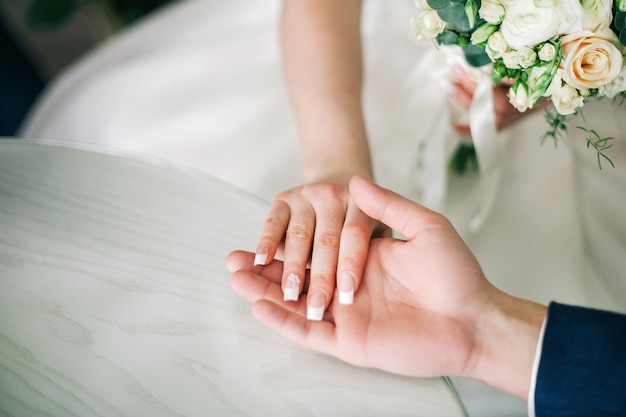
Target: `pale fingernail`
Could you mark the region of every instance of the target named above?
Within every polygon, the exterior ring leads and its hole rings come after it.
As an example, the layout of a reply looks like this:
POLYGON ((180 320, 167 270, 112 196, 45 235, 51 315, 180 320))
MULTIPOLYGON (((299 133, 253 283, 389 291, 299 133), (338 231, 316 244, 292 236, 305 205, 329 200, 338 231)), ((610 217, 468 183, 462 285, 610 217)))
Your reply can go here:
POLYGON ((338 284, 339 294, 339 303, 342 304, 348 305, 353 303, 354 295, 354 280, 351 274, 345 274, 340 277, 338 284))
POLYGON ((307 319, 310 320, 318 321, 322 320, 324 314, 325 304, 326 299, 324 293, 321 291, 316 291, 308 297, 307 314, 307 319))
POLYGON ((300 279, 297 274, 291 273, 288 277, 285 283, 285 286, 283 291, 284 295, 284 301, 297 301, 299 297, 300 287, 300 279))
POLYGON ((254 266, 263 265, 265 265, 268 257, 267 253, 263 254, 262 254, 256 253, 258 254, 255 254, 254 262, 254 266))

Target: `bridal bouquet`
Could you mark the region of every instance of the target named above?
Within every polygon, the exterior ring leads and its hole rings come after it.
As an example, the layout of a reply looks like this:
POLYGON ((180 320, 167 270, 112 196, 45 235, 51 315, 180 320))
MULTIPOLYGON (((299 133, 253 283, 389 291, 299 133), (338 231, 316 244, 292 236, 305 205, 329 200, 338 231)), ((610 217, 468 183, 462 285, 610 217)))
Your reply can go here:
MULTIPOLYGON (((415 4, 421 13, 410 21, 418 39, 432 39, 440 44, 461 46, 468 64, 478 67, 490 64, 492 79, 497 86, 504 78, 512 82, 508 94, 511 104, 521 112, 534 107, 541 98, 551 99, 555 109, 546 113, 549 129, 545 136, 554 138, 565 130, 568 117, 579 112, 588 97, 626 98, 626 0, 416 0, 415 4)), ((610 138, 605 138, 585 126, 580 128, 588 132, 588 142, 598 153, 598 163, 603 158, 613 164, 602 152, 610 147, 610 138)))

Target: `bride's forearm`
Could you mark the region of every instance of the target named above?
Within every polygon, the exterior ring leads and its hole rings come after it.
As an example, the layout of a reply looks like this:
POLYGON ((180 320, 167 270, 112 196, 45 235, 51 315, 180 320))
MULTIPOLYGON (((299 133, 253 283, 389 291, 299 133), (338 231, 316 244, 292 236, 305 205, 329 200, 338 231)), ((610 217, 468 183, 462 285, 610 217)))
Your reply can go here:
POLYGON ((494 301, 486 310, 477 323, 476 334, 476 349, 466 375, 527 401, 531 382, 533 365, 542 324, 547 314, 547 307, 530 301, 517 298, 494 289, 494 301))
POLYGON ((322 180, 347 180, 354 174, 371 175, 371 163, 361 103, 362 73, 360 34, 360 0, 285 0, 281 25, 281 37, 285 77, 297 125, 303 161, 304 177, 307 182, 322 180))

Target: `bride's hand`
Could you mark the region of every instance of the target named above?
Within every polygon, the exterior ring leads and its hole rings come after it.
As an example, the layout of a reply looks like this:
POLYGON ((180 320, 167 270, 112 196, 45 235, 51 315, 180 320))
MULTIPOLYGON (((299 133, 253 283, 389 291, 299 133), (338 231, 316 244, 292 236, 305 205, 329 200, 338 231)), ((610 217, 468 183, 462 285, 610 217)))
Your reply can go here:
MULTIPOLYGON (((523 113, 516 109, 510 102, 508 96, 508 92, 511 85, 503 82, 501 85, 493 87, 493 99, 496 127, 498 131, 508 128, 529 115, 540 109, 544 108, 551 103, 549 100, 543 100, 539 102, 531 109, 523 113)), ((460 106, 465 110, 469 111, 476 88, 478 84, 463 69, 458 66, 453 67, 456 78, 452 85, 451 97, 460 106)), ((466 125, 458 124, 452 126, 458 134, 464 137, 471 137, 470 127, 466 125)))
POLYGON ((358 289, 366 259, 370 240, 378 224, 358 209, 350 197, 347 184, 329 183, 314 183, 301 186, 281 193, 274 200, 264 223, 261 236, 256 250, 255 265, 263 265, 271 262, 278 253, 283 249, 284 265, 281 278, 281 284, 284 300, 296 301, 304 288, 304 277, 310 264, 310 284, 307 290, 308 319, 321 320, 335 293, 335 285, 339 291, 339 302, 346 304, 352 303, 354 292, 358 289))

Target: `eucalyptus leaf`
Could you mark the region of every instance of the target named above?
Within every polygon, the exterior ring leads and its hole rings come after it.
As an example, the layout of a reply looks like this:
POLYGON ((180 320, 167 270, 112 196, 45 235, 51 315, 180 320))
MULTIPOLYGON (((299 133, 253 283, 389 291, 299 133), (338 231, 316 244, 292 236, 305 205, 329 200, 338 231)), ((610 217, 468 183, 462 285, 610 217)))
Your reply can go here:
POLYGON ((619 38, 620 43, 625 46, 626 46, 626 30, 622 30, 620 33, 619 38))
POLYGON ((614 22, 615 28, 619 31, 621 31, 625 28, 626 24, 626 12, 617 11, 614 18, 614 22))
POLYGON ((444 31, 437 35, 437 39, 438 43, 445 45, 455 45, 457 42, 458 36, 455 32, 449 31, 444 31))
POLYGON ((441 19, 446 22, 452 23, 456 25, 461 21, 466 19, 465 12, 465 8, 463 4, 455 3, 450 3, 446 8, 438 10, 438 14, 441 19))
POLYGON ((77 9, 79 5, 76 0, 33 0, 27 12, 27 20, 30 25, 36 28, 51 28, 59 26, 66 22, 73 14, 77 9))
POLYGON ((427 2, 428 6, 435 10, 440 10, 446 8, 450 4, 450 0, 427 0, 427 2))
POLYGON ((484 49, 477 47, 472 44, 468 44, 463 50, 465 57, 466 61, 472 66, 476 67, 480 67, 484 65, 489 64, 491 61, 484 49))

